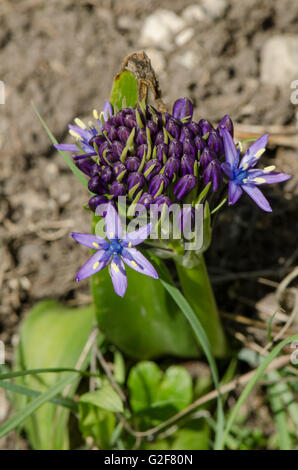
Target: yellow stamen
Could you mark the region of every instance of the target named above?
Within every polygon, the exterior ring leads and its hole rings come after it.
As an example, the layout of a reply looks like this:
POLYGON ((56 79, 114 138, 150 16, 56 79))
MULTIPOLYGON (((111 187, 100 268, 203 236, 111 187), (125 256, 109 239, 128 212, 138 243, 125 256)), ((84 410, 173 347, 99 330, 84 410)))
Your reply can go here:
POLYGON ((244 177, 243 182, 245 185, 248 181, 248 179, 246 178, 245 179, 244 177))
POLYGON ((131 261, 132 266, 137 267, 137 263, 135 261, 131 261))
POLYGON ((253 179, 254 182, 262 184, 260 183, 266 183, 266 180, 265 179, 260 177, 257 177, 253 179))
POLYGON ((77 125, 78 126, 83 129, 86 129, 87 127, 85 123, 80 119, 79 118, 75 118, 74 121, 77 125))
POLYGON ((129 241, 128 247, 131 248, 132 247, 132 243, 130 242, 129 241))
POLYGON ((70 129, 69 132, 70 135, 75 138, 79 140, 81 140, 81 136, 75 131, 72 129, 70 129))
POLYGON ((258 159, 259 159, 265 151, 265 148, 260 149, 257 153, 256 151, 255 158, 258 159))
POLYGON ((109 238, 114 238, 114 234, 112 231, 109 235, 109 238))
POLYGON ((92 244, 95 248, 99 248, 99 244, 95 242, 92 243, 92 244))
POLYGON ((246 163, 244 164, 242 169, 245 170, 248 168, 248 163, 246 163))
POLYGON ((274 165, 269 166, 265 167, 263 171, 265 172, 263 173, 268 173, 275 170, 276 166, 274 165))
POLYGON ((114 270, 117 274, 119 272, 119 268, 117 264, 113 263, 112 262, 111 266, 114 270))
POLYGON ((99 119, 99 115, 97 110, 95 108, 93 111, 93 115, 95 119, 99 119))
POLYGON ((99 261, 95 262, 93 266, 93 270, 94 270, 99 266, 99 262, 97 262, 99 261))

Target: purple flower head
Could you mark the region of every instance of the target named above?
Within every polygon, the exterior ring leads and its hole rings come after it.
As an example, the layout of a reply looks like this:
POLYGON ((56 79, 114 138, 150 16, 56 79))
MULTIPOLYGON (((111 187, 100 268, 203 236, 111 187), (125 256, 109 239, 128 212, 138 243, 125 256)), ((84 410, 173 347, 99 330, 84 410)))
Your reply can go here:
POLYGON ((221 165, 222 169, 229 179, 229 205, 235 204, 241 196, 244 190, 256 203, 261 209, 267 212, 271 212, 272 210, 269 203, 262 193, 258 188, 259 185, 265 184, 276 183, 288 180, 291 176, 284 173, 278 173, 274 171, 275 167, 271 166, 261 169, 253 169, 258 162, 261 156, 265 151, 269 135, 265 134, 252 144, 245 153, 239 163, 239 157, 240 151, 238 151, 230 133, 223 127, 222 134, 224 145, 226 162, 221 165))
MULTIPOLYGON (((91 195, 105 196, 113 202, 118 196, 127 195, 131 201, 141 197, 141 191, 154 197, 168 196, 174 204, 189 193, 193 183, 204 181, 204 172, 212 159, 218 159, 222 156, 223 143, 219 130, 215 130, 209 121, 202 119, 198 122, 193 121, 193 105, 186 97, 175 102, 172 114, 161 112, 149 105, 140 104, 137 109, 124 108, 114 114, 111 106, 107 101, 104 110, 99 114, 96 110, 93 114, 97 123, 86 126, 80 119, 75 119, 75 125, 70 125, 70 133, 77 140, 76 144, 58 144, 57 149, 70 151, 77 167, 88 177, 88 185, 91 195)), ((220 122, 220 132, 226 127, 230 129, 232 122, 226 117, 220 122)), ((89 208, 96 207, 94 200, 91 200, 89 208)), ((208 176, 214 180, 216 176, 208 176)))
POLYGON ((76 275, 76 280, 80 281, 100 271, 104 268, 109 265, 109 271, 116 294, 123 297, 127 288, 127 277, 124 263, 136 271, 156 279, 158 278, 158 274, 151 264, 135 247, 143 242, 149 236, 151 229, 151 224, 146 225, 135 231, 127 234, 123 236, 123 232, 120 219, 113 205, 109 203, 105 219, 105 230, 107 239, 89 234, 75 232, 71 234, 76 241, 88 247, 97 250, 81 268, 76 275))
POLYGON ((184 98, 176 100, 173 106, 173 114, 174 118, 181 120, 184 120, 185 122, 189 122, 192 120, 193 112, 193 106, 191 101, 187 98, 184 98))

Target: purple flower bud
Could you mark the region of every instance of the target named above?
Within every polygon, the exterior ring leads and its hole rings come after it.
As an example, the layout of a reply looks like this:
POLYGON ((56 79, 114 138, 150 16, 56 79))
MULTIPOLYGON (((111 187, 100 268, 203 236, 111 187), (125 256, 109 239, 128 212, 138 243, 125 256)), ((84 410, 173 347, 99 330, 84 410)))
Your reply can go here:
POLYGON ((149 181, 156 175, 159 173, 162 167, 162 164, 156 159, 151 159, 145 164, 144 168, 143 173, 146 179, 149 181))
POLYGON ((132 112, 131 114, 127 114, 124 119, 124 125, 130 129, 131 129, 137 125, 136 121, 135 116, 132 112))
POLYGON ((202 152, 203 150, 206 146, 206 142, 202 137, 198 136, 196 136, 194 140, 195 145, 197 149, 197 151, 202 152))
POLYGON ((156 216, 158 214, 160 218, 162 212, 163 206, 165 206, 170 207, 172 204, 172 202, 170 198, 166 196, 162 195, 158 196, 159 197, 154 198, 153 203, 154 207, 153 210, 153 214, 156 216))
POLYGON ((115 161, 120 158, 121 155, 124 148, 124 144, 118 141, 114 141, 112 144, 112 152, 115 157, 115 161))
POLYGON ((111 141, 117 140, 118 139, 118 135, 117 128, 115 126, 111 126, 108 132, 108 137, 110 140, 111 141))
POLYGON ((163 191, 166 189, 170 182, 166 175, 162 174, 157 174, 159 175, 154 176, 149 185, 149 191, 154 197, 159 191, 163 191))
POLYGON ((194 135, 195 136, 202 136, 202 130, 198 123, 191 121, 187 126, 192 132, 194 135))
POLYGON ((148 145, 146 144, 141 144, 143 145, 139 145, 136 151, 136 157, 138 157, 141 161, 142 159, 145 151, 146 154, 148 150, 148 145))
POLYGON ((153 201, 153 197, 150 193, 144 192, 141 196, 139 200, 138 199, 138 203, 144 205, 146 208, 147 209, 149 208, 150 204, 152 204, 153 201))
POLYGON ((93 162, 93 165, 90 177, 99 175, 101 176, 101 169, 100 165, 96 164, 98 163, 93 162))
POLYGON ((128 157, 125 162, 127 170, 131 172, 135 172, 139 167, 140 166, 140 162, 139 158, 131 156, 132 157, 128 157))
POLYGON ((136 143, 139 145, 143 144, 147 144, 147 137, 146 130, 143 128, 139 129, 138 129, 136 138, 135 139, 136 143))
MULTIPOLYGON (((97 195, 92 197, 91 197, 88 203, 90 209, 94 212, 95 212, 97 207, 101 204, 104 204, 108 202, 108 200, 105 196, 101 196, 97 195)), ((102 215, 105 216, 105 214, 102 215)))
POLYGON ((233 138, 234 132, 234 128, 232 120, 228 115, 225 115, 221 120, 217 128, 219 135, 222 136, 221 133, 221 129, 227 129, 228 131, 231 135, 233 138))
POLYGON ((195 139, 194 138, 194 136, 192 132, 188 127, 184 126, 183 127, 181 131, 180 138, 179 137, 180 142, 185 142, 183 141, 187 138, 191 140, 195 139))
POLYGON ((203 150, 203 151, 200 158, 200 164, 203 170, 205 170, 210 162, 214 159, 216 159, 216 154, 211 150, 207 147, 203 150))
POLYGON ((180 166, 180 159, 176 157, 172 156, 174 157, 170 157, 165 164, 165 170, 164 172, 167 177, 171 180, 173 179, 174 175, 176 175, 178 173, 180 166))
POLYGON ((114 117, 113 121, 114 125, 119 126, 123 126, 124 124, 125 112, 124 114, 122 109, 121 111, 117 113, 118 114, 114 117))
POLYGON ((124 126, 120 126, 118 129, 117 134, 118 132, 118 136, 121 142, 125 145, 127 141, 131 131, 126 127, 124 126))
POLYGON ((104 194, 107 191, 100 177, 98 175, 96 176, 91 177, 88 183, 88 189, 93 193, 100 195, 104 194))
POLYGON ((164 133, 163 131, 159 131, 156 136, 155 141, 155 145, 157 146, 164 143, 164 133))
POLYGON ((156 148, 156 157, 159 162, 163 162, 163 157, 165 154, 167 158, 169 148, 167 144, 158 144, 156 148))
POLYGON ((195 159, 197 154, 197 150, 193 140, 186 137, 183 143, 183 153, 191 156, 195 159))
POLYGON ((195 176, 191 175, 185 175, 178 181, 174 189, 174 193, 178 200, 180 200, 184 197, 188 195, 190 193, 197 183, 197 179, 195 176))
POLYGON ((111 186, 109 192, 115 197, 121 196, 126 194, 126 189, 124 184, 120 182, 116 181, 114 181, 111 186))
POLYGON ((121 174, 124 172, 126 173, 127 171, 126 166, 121 162, 116 162, 113 167, 113 171, 116 177, 116 178, 121 174))
POLYGON ((180 120, 185 118, 189 116, 189 121, 191 121, 193 114, 193 106, 191 101, 187 98, 182 98, 184 99, 180 99, 176 100, 173 106, 173 115, 175 118, 180 120))
POLYGON ((182 176, 186 175, 187 174, 194 174, 194 166, 195 160, 192 156, 184 153, 181 159, 181 167, 180 171, 182 176))
POLYGON ((185 207, 178 213, 176 222, 182 233, 183 231, 186 236, 185 232, 194 230, 195 220, 195 208, 190 206, 187 207, 185 207))
MULTIPOLYGON (((106 141, 101 144, 100 145, 98 151, 99 156, 102 157, 105 150, 109 150, 110 148, 110 144, 106 141)), ((102 159, 103 163, 105 162, 102 159)))
POLYGON ((166 129, 171 135, 173 137, 178 140, 181 132, 180 124, 176 119, 172 118, 170 118, 167 123, 166 125, 166 129))
POLYGON ((168 154, 170 157, 173 156, 180 158, 183 152, 183 144, 177 140, 175 139, 174 139, 170 141, 169 145, 169 149, 168 154))
POLYGON ((201 127, 202 131, 202 136, 204 136, 209 133, 214 129, 212 125, 208 120, 202 119, 199 122, 199 126, 201 127))
POLYGON ((113 172, 111 168, 112 167, 105 166, 101 171, 100 176, 101 180, 106 184, 108 184, 110 181, 112 177, 113 172))
POLYGON ((211 131, 207 140, 207 143, 209 148, 217 153, 222 154, 223 152, 223 143, 221 138, 216 131, 211 131))
POLYGON ((149 130, 152 138, 154 136, 158 133, 159 128, 157 124, 153 121, 147 121, 146 126, 149 130))
POLYGON ((106 140, 106 139, 104 135, 95 135, 97 136, 93 136, 89 141, 89 144, 93 146, 94 142, 99 148, 106 140))
POLYGON ((82 158, 82 159, 75 161, 75 165, 84 173, 89 176, 92 176, 93 172, 93 169, 96 164, 95 163, 91 158, 82 158))
POLYGON ((145 183, 145 179, 143 175, 141 173, 135 172, 134 173, 130 173, 127 179, 128 184, 128 188, 130 192, 130 197, 135 197, 137 193, 141 190, 145 183))
POLYGON ((212 160, 208 165, 205 171, 203 176, 204 178, 204 184, 207 185, 211 180, 212 184, 212 188, 214 192, 217 191, 218 188, 223 179, 222 174, 221 165, 219 161, 217 160, 212 160))

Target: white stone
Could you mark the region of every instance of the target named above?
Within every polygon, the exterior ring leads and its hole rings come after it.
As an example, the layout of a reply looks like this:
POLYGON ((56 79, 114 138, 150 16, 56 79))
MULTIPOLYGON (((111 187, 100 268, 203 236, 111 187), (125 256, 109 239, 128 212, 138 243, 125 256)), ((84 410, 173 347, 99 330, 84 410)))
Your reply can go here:
POLYGON ((182 17, 188 22, 192 23, 194 22, 198 22, 206 20, 207 16, 205 11, 204 11, 202 7, 196 4, 194 4, 185 8, 182 13, 182 17))
POLYGON ((198 58, 194 51, 190 50, 189 50, 184 53, 184 54, 176 56, 176 62, 186 68, 190 70, 197 66, 198 62, 198 58))
POLYGON ((290 91, 290 85, 293 80, 298 78, 298 36, 282 35, 277 35, 267 40, 264 45, 261 52, 261 80, 264 84, 273 85, 283 88, 289 87, 289 93, 290 91))
POLYGON ((194 30, 192 28, 188 28, 182 31, 176 36, 175 41, 177 45, 178 46, 182 46, 188 42, 192 38, 194 34, 194 30))
POLYGON ((141 44, 149 46, 155 45, 162 49, 169 50, 173 49, 174 36, 178 34, 185 26, 185 21, 177 15, 172 11, 164 9, 157 9, 153 14, 149 16, 145 19, 141 33, 141 37, 140 40, 141 44))
POLYGON ((227 0, 201 0, 200 3, 203 9, 209 17, 215 19, 221 17, 224 13, 227 7, 227 0))

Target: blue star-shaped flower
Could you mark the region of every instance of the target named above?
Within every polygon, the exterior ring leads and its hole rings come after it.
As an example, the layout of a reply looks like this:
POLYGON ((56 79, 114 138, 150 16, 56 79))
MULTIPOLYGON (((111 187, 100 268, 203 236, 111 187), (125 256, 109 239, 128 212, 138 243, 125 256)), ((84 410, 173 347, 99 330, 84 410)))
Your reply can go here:
POLYGON ((260 158, 265 151, 269 135, 265 134, 253 143, 248 149, 239 163, 239 159, 240 151, 238 151, 231 135, 226 129, 222 129, 221 132, 224 144, 226 162, 222 164, 222 169, 229 179, 229 195, 228 199, 229 205, 235 204, 241 196, 244 190, 256 203, 261 209, 267 212, 272 212, 270 204, 258 188, 259 185, 265 184, 276 183, 288 180, 291 176, 287 174, 275 172, 275 166, 269 166, 262 169, 254 169, 260 158))
POLYGON ((151 229, 151 224, 146 225, 138 229, 123 236, 123 231, 120 219, 113 205, 109 203, 105 218, 105 231, 107 239, 95 235, 75 232, 71 234, 76 241, 93 249, 97 250, 80 269, 76 276, 76 280, 79 281, 91 276, 109 265, 109 270, 115 291, 119 296, 123 297, 127 288, 127 278, 124 263, 133 269, 143 274, 157 279, 158 275, 156 271, 149 261, 134 247, 140 244, 149 236, 151 229))

